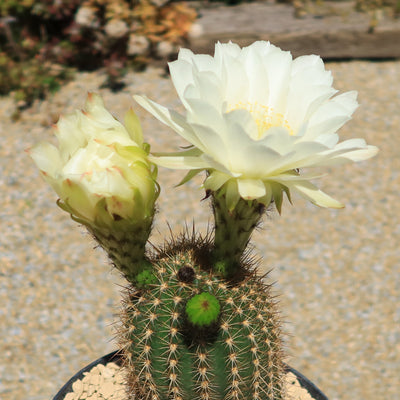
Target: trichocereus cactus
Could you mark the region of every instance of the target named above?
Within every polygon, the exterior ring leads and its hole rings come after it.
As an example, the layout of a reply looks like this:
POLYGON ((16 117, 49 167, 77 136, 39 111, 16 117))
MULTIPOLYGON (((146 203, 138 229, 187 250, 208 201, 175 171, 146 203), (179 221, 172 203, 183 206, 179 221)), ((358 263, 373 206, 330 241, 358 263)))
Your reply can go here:
POLYGON ((138 276, 139 284, 126 288, 122 326, 119 334, 121 347, 124 351, 128 377, 129 392, 139 399, 282 399, 282 380, 283 372, 281 334, 280 323, 270 289, 254 271, 249 269, 253 267, 250 259, 237 282, 223 278, 214 268, 212 259, 213 243, 208 239, 186 237, 153 254, 150 280, 147 275, 144 283, 138 276))
POLYGON ((274 207, 281 213, 284 192, 291 202, 291 190, 322 207, 341 208, 342 204, 321 191, 311 182, 316 176, 302 172, 302 168, 337 164, 367 159, 376 154, 377 148, 366 144, 363 139, 351 139, 338 143, 337 131, 351 116, 357 106, 355 91, 335 96, 331 76, 318 56, 306 56, 293 60, 290 54, 266 42, 256 42, 242 49, 233 43, 217 44, 214 57, 195 54, 182 48, 177 61, 169 64, 173 82, 186 111, 185 117, 142 96, 134 96, 137 102, 191 143, 190 147, 175 153, 150 153, 149 144, 144 144, 139 119, 130 109, 123 125, 113 118, 98 95, 89 94, 84 111, 61 118, 56 127, 59 149, 47 143, 38 144, 28 151, 44 176, 60 197, 58 204, 77 221, 84 225, 108 254, 113 264, 129 282, 125 290, 120 323, 117 334, 127 373, 127 397, 142 400, 248 400, 253 399, 276 400, 285 398, 283 352, 281 325, 274 295, 257 270, 257 263, 249 250, 251 234, 261 221, 265 211, 274 207), (211 201, 214 221, 212 232, 203 238, 193 231, 150 251, 145 247, 151 232, 159 188, 156 165, 189 170, 181 185, 203 170, 206 176, 203 185, 211 201))

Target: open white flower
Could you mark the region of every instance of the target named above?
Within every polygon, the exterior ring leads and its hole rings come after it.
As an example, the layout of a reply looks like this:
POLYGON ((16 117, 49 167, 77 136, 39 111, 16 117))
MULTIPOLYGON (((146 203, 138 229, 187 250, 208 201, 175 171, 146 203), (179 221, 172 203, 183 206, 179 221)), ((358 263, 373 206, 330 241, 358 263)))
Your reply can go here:
POLYGON ((141 127, 138 118, 131 109, 126 115, 125 126, 116 120, 105 108, 101 97, 95 94, 89 94, 83 111, 78 111, 60 119, 55 128, 55 134, 59 142, 59 148, 47 142, 39 143, 28 151, 37 165, 46 181, 51 185, 60 198, 60 206, 85 224, 101 227, 106 227, 123 220, 129 224, 153 218, 154 204, 158 194, 158 187, 155 181, 156 171, 148 159, 148 150, 143 142, 141 127))
POLYGON ((377 147, 367 145, 363 139, 351 139, 340 143, 336 132, 351 116, 358 105, 354 91, 336 95, 337 91, 332 86, 331 72, 325 70, 323 62, 320 57, 313 55, 299 57, 293 61, 290 52, 283 51, 268 42, 259 41, 241 49, 236 43, 216 44, 214 57, 207 55, 194 55, 190 50, 180 49, 178 60, 169 64, 172 79, 181 101, 186 109, 185 117, 142 96, 134 96, 137 102, 193 145, 189 150, 170 154, 155 154, 152 160, 158 164, 166 167, 191 170, 184 181, 188 180, 200 170, 206 170, 209 174, 203 185, 214 192, 224 186, 229 208, 233 208, 240 198, 251 200, 256 199, 267 206, 273 198, 280 210, 283 190, 289 195, 292 189, 319 206, 339 208, 343 205, 321 191, 309 181, 316 176, 300 173, 298 169, 339 164, 344 162, 365 160, 377 154, 377 147))

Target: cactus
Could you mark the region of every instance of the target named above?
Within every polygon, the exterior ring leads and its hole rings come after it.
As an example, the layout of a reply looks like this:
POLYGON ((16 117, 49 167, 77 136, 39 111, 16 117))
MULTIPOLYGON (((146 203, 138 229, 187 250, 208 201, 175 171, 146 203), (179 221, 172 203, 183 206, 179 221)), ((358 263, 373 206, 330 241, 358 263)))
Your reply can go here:
POLYGON ((192 237, 183 237, 154 253, 151 260, 153 266, 151 283, 141 287, 131 285, 127 287, 124 296, 121 328, 118 334, 127 372, 128 398, 145 399, 211 399, 281 399, 283 368, 280 324, 271 290, 256 273, 253 260, 248 257, 241 263, 247 273, 238 283, 219 277, 212 269, 213 244, 209 237, 204 239, 192 237))
POLYGON ((284 193, 290 202, 292 190, 320 207, 342 208, 342 204, 317 188, 310 180, 315 178, 313 174, 303 173, 299 169, 369 159, 379 150, 358 138, 339 143, 335 129, 348 120, 357 106, 355 91, 328 98, 337 91, 331 87, 331 79, 318 56, 306 56, 292 64, 291 55, 266 42, 257 42, 243 49, 233 43, 217 44, 214 57, 193 54, 189 49, 181 49, 177 61, 170 64, 171 76, 187 113, 185 117, 156 103, 144 96, 134 96, 137 102, 191 143, 184 151, 169 153, 150 153, 150 146, 144 142, 139 120, 132 110, 127 113, 124 126, 113 118, 98 95, 89 94, 84 111, 60 119, 56 132, 60 144, 59 149, 48 143, 39 143, 28 151, 44 177, 60 197, 58 205, 78 222, 83 224, 108 254, 111 261, 130 283, 125 290, 120 326, 117 334, 127 373, 128 400, 280 400, 285 398, 283 381, 284 371, 281 324, 270 286, 265 284, 248 249, 252 232, 259 224, 265 211, 274 206, 280 214, 284 193), (201 171, 207 172, 203 185, 207 197, 212 199, 214 222, 213 234, 202 238, 195 233, 182 235, 150 253, 146 247, 150 235, 160 189, 155 165, 190 170, 180 184, 187 182, 201 171), (285 65, 278 80, 274 76, 285 65))

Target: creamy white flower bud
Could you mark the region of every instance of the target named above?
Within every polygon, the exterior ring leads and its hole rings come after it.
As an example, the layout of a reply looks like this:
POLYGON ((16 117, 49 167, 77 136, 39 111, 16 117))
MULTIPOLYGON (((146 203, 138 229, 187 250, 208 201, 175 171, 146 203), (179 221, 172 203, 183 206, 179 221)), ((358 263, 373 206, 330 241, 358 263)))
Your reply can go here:
POLYGON ((85 224, 98 227, 110 227, 123 219, 129 225, 152 217, 154 213, 154 204, 158 194, 158 186, 156 182, 156 168, 148 161, 148 147, 144 144, 139 120, 131 109, 127 114, 125 120, 125 126, 115 119, 105 108, 101 97, 95 94, 89 94, 83 111, 79 111, 61 118, 54 129, 60 147, 44 142, 36 145, 28 151, 45 179, 53 188, 60 198, 60 206, 85 224))

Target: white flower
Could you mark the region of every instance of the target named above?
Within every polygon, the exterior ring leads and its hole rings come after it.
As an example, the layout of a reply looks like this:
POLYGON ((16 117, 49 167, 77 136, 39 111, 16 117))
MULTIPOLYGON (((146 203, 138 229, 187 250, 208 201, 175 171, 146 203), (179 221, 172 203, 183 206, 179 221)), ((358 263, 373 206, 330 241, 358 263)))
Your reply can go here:
POLYGON ((358 105, 354 91, 336 95, 337 91, 332 86, 331 72, 325 70, 323 62, 320 57, 313 55, 299 57, 293 61, 290 52, 283 51, 268 42, 259 41, 241 49, 236 43, 216 44, 214 57, 207 55, 194 55, 190 50, 180 49, 178 60, 169 64, 172 79, 180 99, 186 110, 186 117, 157 104, 144 96, 134 96, 137 102, 193 145, 189 150, 170 154, 158 154, 151 159, 158 164, 166 167, 191 170, 184 181, 188 180, 200 170, 208 170, 208 176, 204 184, 205 188, 214 191, 224 186, 230 209, 234 207, 240 197, 251 200, 255 199, 267 205, 274 199, 279 210, 283 191, 289 196, 292 189, 319 206, 339 208, 343 205, 325 194, 309 181, 316 176, 299 173, 302 168, 332 165, 368 159, 377 153, 377 147, 367 145, 363 139, 351 139, 340 143, 336 132, 351 116, 358 105))
POLYGON ((47 142, 39 143, 28 151, 37 165, 46 181, 51 185, 60 198, 61 207, 86 224, 98 226, 110 226, 116 221, 125 220, 130 223, 153 217, 154 203, 158 194, 158 187, 155 180, 156 171, 147 159, 148 151, 143 141, 139 120, 132 110, 127 113, 124 126, 113 117, 105 108, 101 97, 95 94, 89 94, 83 111, 78 111, 60 119, 56 126, 55 134, 59 142, 59 148, 47 142))

